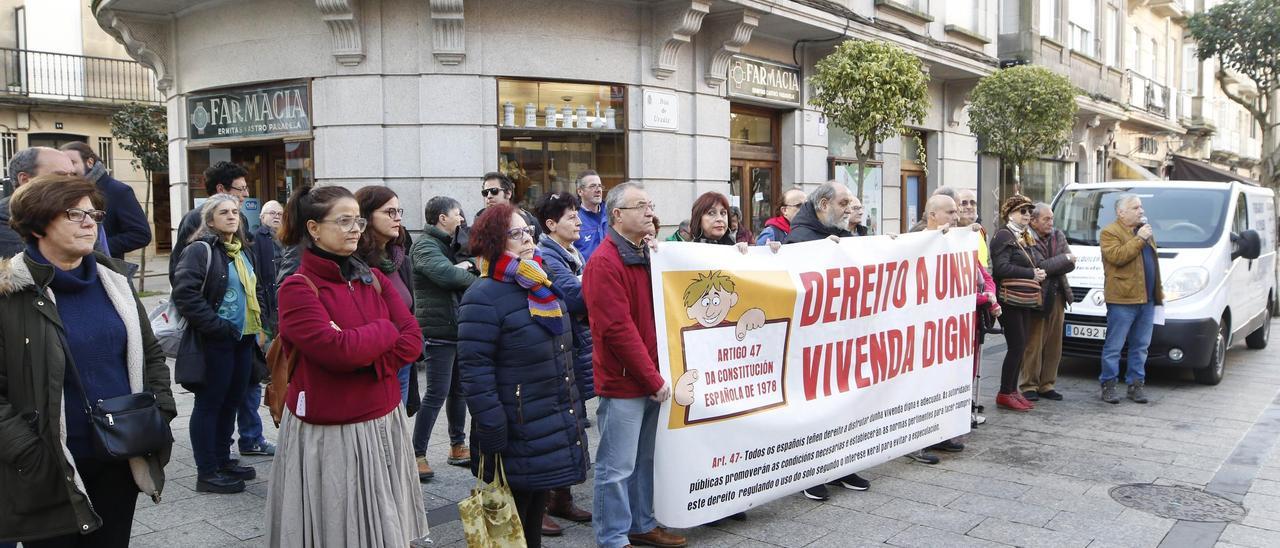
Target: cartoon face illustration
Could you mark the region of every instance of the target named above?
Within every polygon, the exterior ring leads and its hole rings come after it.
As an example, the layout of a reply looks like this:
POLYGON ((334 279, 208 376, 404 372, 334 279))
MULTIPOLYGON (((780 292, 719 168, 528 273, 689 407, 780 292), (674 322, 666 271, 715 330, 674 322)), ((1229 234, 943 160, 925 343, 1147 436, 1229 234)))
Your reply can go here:
POLYGON ((713 287, 696 300, 693 305, 687 308, 688 317, 706 327, 714 327, 726 320, 731 309, 738 302, 738 294, 721 288, 713 287))

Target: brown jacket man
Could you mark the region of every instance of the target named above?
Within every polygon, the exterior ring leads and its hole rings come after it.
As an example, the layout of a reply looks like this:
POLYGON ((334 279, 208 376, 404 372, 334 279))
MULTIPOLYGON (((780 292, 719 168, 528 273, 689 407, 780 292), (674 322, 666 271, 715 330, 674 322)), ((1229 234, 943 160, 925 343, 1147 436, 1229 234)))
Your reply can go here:
MULTIPOLYGON (((1143 247, 1147 242, 1126 228, 1117 220, 1103 229, 1100 238, 1100 246, 1105 278, 1104 293, 1106 302, 1116 304, 1143 304, 1147 302, 1145 273, 1142 259, 1143 247)), ((1162 305, 1163 299, 1158 260, 1154 269, 1156 278, 1154 286, 1155 305, 1162 305)), ((1149 240, 1153 250, 1158 250, 1154 236, 1149 240)))

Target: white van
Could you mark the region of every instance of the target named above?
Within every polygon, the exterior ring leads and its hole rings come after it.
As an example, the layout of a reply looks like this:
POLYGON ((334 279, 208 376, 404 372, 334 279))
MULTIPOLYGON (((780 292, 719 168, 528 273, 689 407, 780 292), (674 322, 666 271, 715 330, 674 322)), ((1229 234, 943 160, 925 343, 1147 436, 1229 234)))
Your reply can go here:
POLYGON ((1074 296, 1065 316, 1063 354, 1099 359, 1106 334, 1106 305, 1103 292, 1104 276, 1098 244, 1100 231, 1115 220, 1115 199, 1128 192, 1140 196, 1145 212, 1154 230, 1164 296, 1164 325, 1155 325, 1147 364, 1191 368, 1198 383, 1217 384, 1223 378, 1226 349, 1243 336, 1249 348, 1262 349, 1268 344, 1270 320, 1277 301, 1275 204, 1273 190, 1237 182, 1168 181, 1163 180, 1068 184, 1054 199, 1055 226, 1066 234, 1073 253, 1078 257, 1076 269, 1067 275, 1074 296))

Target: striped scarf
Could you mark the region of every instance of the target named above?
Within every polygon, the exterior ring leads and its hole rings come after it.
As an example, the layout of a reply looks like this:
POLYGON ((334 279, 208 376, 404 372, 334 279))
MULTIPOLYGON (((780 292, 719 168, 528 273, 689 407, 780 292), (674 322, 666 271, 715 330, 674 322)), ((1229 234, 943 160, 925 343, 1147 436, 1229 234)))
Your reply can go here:
POLYGON ((505 252, 491 265, 485 258, 479 258, 479 267, 483 277, 490 277, 503 283, 515 283, 529 290, 528 295, 528 305, 532 319, 553 335, 562 335, 566 330, 565 323, 562 319, 562 312, 558 299, 551 289, 551 282, 543 268, 541 254, 536 251, 533 260, 521 260, 518 256, 505 252))

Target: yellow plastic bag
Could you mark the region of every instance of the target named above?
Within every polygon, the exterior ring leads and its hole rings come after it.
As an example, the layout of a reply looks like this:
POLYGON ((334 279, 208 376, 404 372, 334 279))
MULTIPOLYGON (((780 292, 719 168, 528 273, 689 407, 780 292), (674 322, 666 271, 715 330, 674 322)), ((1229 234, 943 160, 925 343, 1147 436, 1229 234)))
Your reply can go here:
POLYGON ((507 482, 500 455, 494 455, 495 469, 492 483, 484 484, 484 471, 485 457, 479 454, 480 464, 476 487, 472 489, 472 494, 458 503, 458 507, 466 541, 469 547, 502 548, 527 548, 521 521, 516 511, 514 498, 507 482))

